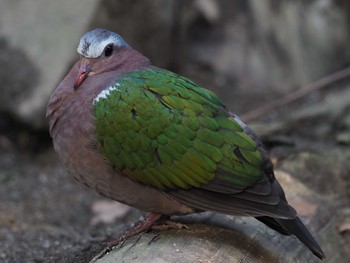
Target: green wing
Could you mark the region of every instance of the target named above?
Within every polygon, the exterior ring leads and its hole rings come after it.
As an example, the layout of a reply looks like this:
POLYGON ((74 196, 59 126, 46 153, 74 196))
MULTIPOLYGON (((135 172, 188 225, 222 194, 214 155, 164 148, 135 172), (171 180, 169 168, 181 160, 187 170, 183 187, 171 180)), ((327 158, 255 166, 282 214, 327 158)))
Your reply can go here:
POLYGON ((263 159, 255 143, 243 130, 240 124, 228 113, 223 104, 214 93, 202 88, 185 78, 168 71, 156 68, 147 69, 122 74, 112 87, 100 94, 94 101, 94 112, 96 119, 96 128, 97 140, 103 153, 120 173, 136 181, 153 186, 163 191, 168 190, 198 188, 209 189, 213 191, 232 193, 239 192, 263 178, 262 165, 263 159))

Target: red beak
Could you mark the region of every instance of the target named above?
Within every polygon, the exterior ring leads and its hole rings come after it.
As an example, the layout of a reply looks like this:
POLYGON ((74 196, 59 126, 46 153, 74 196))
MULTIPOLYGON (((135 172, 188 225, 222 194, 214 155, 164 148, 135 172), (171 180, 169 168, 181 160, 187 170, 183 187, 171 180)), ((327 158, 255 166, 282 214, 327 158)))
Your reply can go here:
POLYGON ((92 70, 92 64, 91 60, 85 59, 81 59, 79 68, 79 72, 77 76, 76 80, 74 84, 74 91, 75 91, 79 88, 83 81, 87 78, 89 74, 92 70))
POLYGON ((80 71, 75 82, 74 87, 75 92, 86 78, 90 72, 92 70, 84 70, 80 71))

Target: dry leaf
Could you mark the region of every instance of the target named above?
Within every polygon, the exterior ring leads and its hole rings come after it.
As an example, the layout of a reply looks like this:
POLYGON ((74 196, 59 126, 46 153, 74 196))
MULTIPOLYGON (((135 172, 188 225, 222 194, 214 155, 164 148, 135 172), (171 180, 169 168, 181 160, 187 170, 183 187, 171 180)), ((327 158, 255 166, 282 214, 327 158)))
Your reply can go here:
POLYGON ((343 234, 345 232, 350 231, 350 223, 343 223, 345 224, 338 225, 337 229, 340 234, 343 234))
POLYGON ((106 224, 113 223, 116 219, 124 217, 128 212, 131 208, 128 206, 115 201, 107 200, 99 200, 94 202, 91 206, 91 211, 92 209, 93 216, 91 220, 91 224, 94 225, 99 224, 97 223, 102 223, 106 224))

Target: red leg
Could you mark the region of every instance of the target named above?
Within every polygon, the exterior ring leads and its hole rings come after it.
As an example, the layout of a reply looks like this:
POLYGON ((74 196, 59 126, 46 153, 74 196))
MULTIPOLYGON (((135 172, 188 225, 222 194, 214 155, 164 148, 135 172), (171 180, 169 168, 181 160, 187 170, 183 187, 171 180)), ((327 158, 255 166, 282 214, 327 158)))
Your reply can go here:
POLYGON ((154 213, 150 213, 142 220, 141 220, 132 226, 132 227, 125 231, 119 239, 121 241, 123 241, 130 237, 143 232, 147 232, 148 230, 152 229, 152 227, 155 223, 157 221, 162 217, 162 215, 154 213))
POLYGON ((166 216, 154 213, 149 213, 144 219, 138 222, 129 229, 124 232, 119 239, 109 242, 106 247, 91 260, 90 263, 94 262, 110 251, 116 246, 123 242, 130 237, 138 234, 144 232, 146 232, 152 229, 162 231, 170 229, 180 229, 184 228, 188 229, 186 225, 169 220, 169 216, 166 216))

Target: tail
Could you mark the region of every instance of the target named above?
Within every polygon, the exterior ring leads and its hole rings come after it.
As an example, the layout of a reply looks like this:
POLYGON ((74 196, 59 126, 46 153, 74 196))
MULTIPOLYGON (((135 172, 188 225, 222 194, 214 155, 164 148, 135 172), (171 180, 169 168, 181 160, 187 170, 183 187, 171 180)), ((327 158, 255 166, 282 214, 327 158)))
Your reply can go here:
POLYGON ((271 228, 279 232, 284 235, 295 235, 314 255, 321 259, 321 260, 325 258, 325 254, 324 253, 317 242, 313 237, 299 218, 297 217, 294 219, 283 219, 267 217, 257 217, 257 219, 265 224, 271 228))

